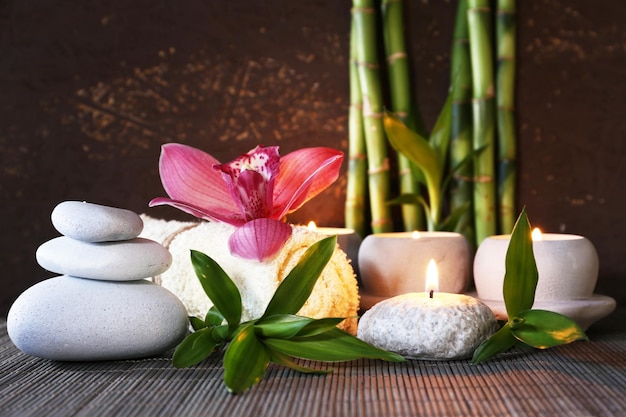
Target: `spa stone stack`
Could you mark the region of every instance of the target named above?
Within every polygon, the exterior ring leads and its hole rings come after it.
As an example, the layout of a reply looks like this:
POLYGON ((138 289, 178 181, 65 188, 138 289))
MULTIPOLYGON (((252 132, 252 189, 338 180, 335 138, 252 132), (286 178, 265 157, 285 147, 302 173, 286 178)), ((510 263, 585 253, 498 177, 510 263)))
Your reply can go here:
POLYGON ((54 227, 63 235, 42 244, 37 251, 37 261, 45 269, 62 275, 38 283, 21 294, 12 306, 7 317, 8 334, 15 345, 25 353, 47 359, 73 361, 130 359, 158 355, 177 345, 185 337, 188 327, 187 312, 180 300, 170 292, 146 279, 166 271, 173 261, 170 253, 159 243, 138 237, 144 227, 140 217, 132 211, 77 201, 67 201, 59 204, 53 211, 51 216, 54 227))

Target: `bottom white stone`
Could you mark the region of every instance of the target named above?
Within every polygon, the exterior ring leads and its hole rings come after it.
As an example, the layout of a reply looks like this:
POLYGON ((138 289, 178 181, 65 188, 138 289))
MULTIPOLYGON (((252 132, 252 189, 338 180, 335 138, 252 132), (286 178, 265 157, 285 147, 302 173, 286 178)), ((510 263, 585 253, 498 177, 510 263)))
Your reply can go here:
POLYGON ((10 309, 7 319, 7 330, 12 341, 24 353, 47 359, 67 361, 113 360, 137 358, 158 355, 176 346, 188 332, 187 314, 184 306, 171 292, 151 282, 144 280, 121 282, 108 282, 64 276, 59 276, 41 282, 31 287, 19 296, 10 309))

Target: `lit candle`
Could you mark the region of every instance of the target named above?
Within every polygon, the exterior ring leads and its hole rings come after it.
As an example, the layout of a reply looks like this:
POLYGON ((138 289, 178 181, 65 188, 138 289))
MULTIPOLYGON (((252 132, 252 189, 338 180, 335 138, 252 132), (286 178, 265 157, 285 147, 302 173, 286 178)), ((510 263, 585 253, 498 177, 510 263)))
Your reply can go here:
POLYGON ((310 221, 307 226, 308 229, 322 234, 326 236, 337 236, 337 242, 339 246, 346 254, 351 261, 352 266, 358 276, 358 255, 361 239, 354 229, 349 228, 329 227, 318 227, 314 221, 310 221))
MULTIPOLYGON (((532 231, 533 249, 539 275, 539 279, 535 296, 536 301, 585 299, 592 296, 596 284, 599 266, 597 253, 591 242, 583 236, 568 234, 557 234, 543 233, 537 227, 532 231)), ((479 247, 476 254, 474 264, 474 275, 478 297, 485 300, 499 300, 503 299, 502 288, 505 272, 505 259, 511 235, 498 235, 486 238, 479 247)))
POLYGON ((475 298, 460 294, 442 293, 437 291, 439 279, 436 261, 430 259, 427 269, 424 292, 404 294, 381 301, 363 314, 358 327, 358 337, 377 347, 400 354, 408 358, 440 360, 469 358, 480 343, 492 334, 497 327, 497 322, 490 308, 475 298))
MULTIPOLYGON (((593 293, 598 277, 599 263, 596 249, 590 241, 582 236, 570 234, 562 234, 542 233, 537 227, 532 232, 533 250, 539 277, 536 289, 534 308, 550 310, 563 314, 575 320, 584 329, 588 328, 593 322, 609 314, 615 307, 615 299, 593 293)), ((511 235, 497 235, 486 238, 479 247, 476 253, 474 263, 474 278, 478 297, 491 307, 499 318, 507 319, 502 290, 505 272, 505 259, 511 235)))
POLYGON ((470 254, 468 242, 461 234, 449 232, 421 232, 382 233, 369 235, 363 240, 359 252, 359 266, 361 281, 361 308, 366 309, 383 299, 406 293, 424 291, 425 277, 421 276, 416 279, 414 271, 418 270, 425 271, 430 258, 435 260, 441 273, 439 285, 441 291, 451 293, 461 293, 468 287, 470 280, 470 254))

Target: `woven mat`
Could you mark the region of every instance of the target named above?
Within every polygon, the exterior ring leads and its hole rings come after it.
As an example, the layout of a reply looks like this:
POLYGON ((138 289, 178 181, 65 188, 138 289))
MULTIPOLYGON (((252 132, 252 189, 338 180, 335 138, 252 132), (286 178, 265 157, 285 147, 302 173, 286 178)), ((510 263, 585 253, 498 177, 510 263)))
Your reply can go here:
MULTIPOLYGON (((386 363, 381 361, 363 360, 333 365, 334 372, 326 376, 303 375, 278 366, 270 366, 265 378, 256 386, 242 395, 234 396, 227 393, 222 382, 223 372, 219 355, 190 369, 174 369, 168 356, 141 360, 79 363, 55 362, 27 356, 16 349, 6 334, 6 321, 0 324, 0 416, 152 416, 298 416, 386 416, 626 416, 626 331, 600 335, 587 342, 580 342, 546 351, 513 351, 480 365, 472 365, 467 361, 386 363)), ((328 364, 303 362, 321 368, 328 368, 328 364)))

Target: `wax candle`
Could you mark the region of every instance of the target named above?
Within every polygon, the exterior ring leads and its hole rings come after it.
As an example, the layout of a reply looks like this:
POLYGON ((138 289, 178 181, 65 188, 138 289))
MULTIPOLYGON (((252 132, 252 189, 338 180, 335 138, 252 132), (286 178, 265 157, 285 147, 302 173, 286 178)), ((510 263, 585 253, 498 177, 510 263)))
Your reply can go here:
POLYGON ((442 293, 437 291, 438 273, 435 261, 431 260, 427 269, 425 292, 409 293, 393 297, 380 302, 363 314, 358 327, 358 337, 375 346, 411 358, 436 360, 459 359, 471 357, 476 347, 496 330, 497 324, 495 317, 490 308, 477 299, 461 294, 442 293))
MULTIPOLYGON (((583 329, 587 329, 592 323, 609 314, 615 309, 616 303, 613 298, 593 293, 598 277, 599 264, 596 249, 588 239, 580 235, 543 233, 536 228, 533 232, 533 250, 538 272, 538 280, 533 308, 553 311, 567 316, 576 321, 583 329)), ((486 238, 479 247, 476 253, 474 263, 474 279, 478 297, 492 308, 498 318, 506 320, 507 316, 502 291, 505 272, 505 259, 511 235, 497 235, 486 238)))
POLYGON ((467 287, 470 280, 470 264, 469 245, 461 234, 449 232, 421 232, 384 233, 369 235, 363 240, 359 252, 359 266, 361 281, 361 308, 367 309, 376 302, 386 298, 410 292, 419 292, 424 290, 425 276, 416 276, 414 271, 425 271, 430 258, 436 260, 441 278, 439 284, 441 291, 451 293, 462 293, 467 287))
MULTIPOLYGON (((535 301, 564 300, 582 299, 591 297, 597 281, 599 265, 597 253, 592 243, 584 237, 580 235, 543 233, 536 227, 533 231, 533 250, 539 275, 535 297, 535 301)), ((474 262, 474 273, 476 288, 479 298, 486 300, 499 300, 503 299, 502 288, 505 272, 505 259, 511 235, 498 235, 489 237, 482 242, 477 251, 474 262)))

